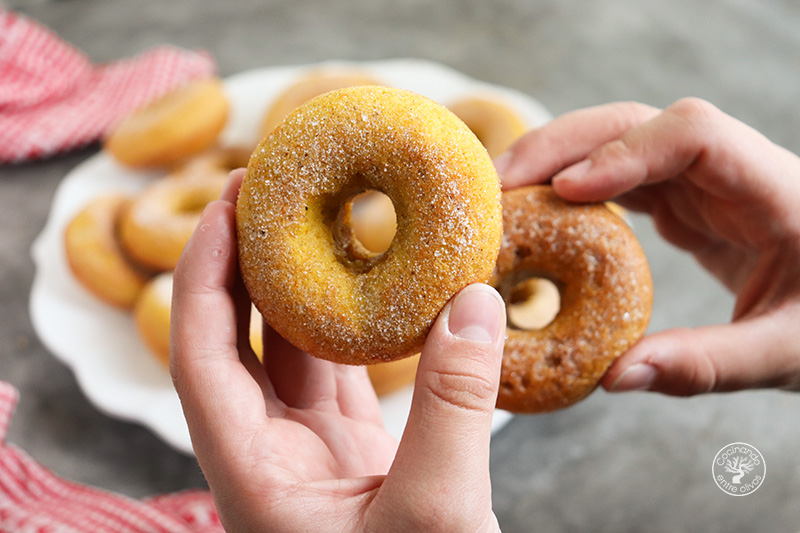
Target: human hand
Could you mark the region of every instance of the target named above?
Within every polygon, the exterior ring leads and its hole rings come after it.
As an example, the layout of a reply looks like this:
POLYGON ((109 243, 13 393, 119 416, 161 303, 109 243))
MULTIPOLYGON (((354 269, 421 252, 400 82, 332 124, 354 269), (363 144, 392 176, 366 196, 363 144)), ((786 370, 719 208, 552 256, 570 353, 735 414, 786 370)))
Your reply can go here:
POLYGON ((737 295, 731 323, 690 329, 673 329, 646 336, 613 364, 601 384, 612 392, 644 389, 679 395, 770 386, 800 391, 800 347, 794 337, 800 314, 800 159, 701 99, 684 99, 663 110, 632 103, 613 104, 571 112, 526 135, 497 163, 505 189, 550 180, 556 193, 571 201, 596 201, 613 199, 629 209, 650 214, 658 231, 667 241, 693 254, 696 259, 737 295))
POLYGON ((334 364, 302 353, 265 326, 263 366, 248 343, 250 301, 238 274, 234 216, 236 195, 244 173, 234 170, 220 200, 208 206, 175 271, 171 329, 171 373, 184 410, 196 456, 208 482, 224 525, 232 531, 352 531, 499 530, 492 510, 489 471, 489 444, 492 414, 497 394, 505 327, 503 302, 494 290, 484 285, 472 285, 462 290, 445 306, 430 333, 421 356, 407 428, 399 445, 383 428, 379 405, 364 368, 334 364))

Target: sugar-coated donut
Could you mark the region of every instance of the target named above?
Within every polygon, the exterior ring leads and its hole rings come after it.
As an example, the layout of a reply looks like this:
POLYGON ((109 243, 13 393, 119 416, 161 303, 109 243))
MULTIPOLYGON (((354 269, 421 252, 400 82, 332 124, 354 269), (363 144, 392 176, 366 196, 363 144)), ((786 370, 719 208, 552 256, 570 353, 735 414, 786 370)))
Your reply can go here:
POLYGON ((123 215, 120 222, 120 236, 121 242, 128 254, 138 262, 158 271, 173 270, 184 247, 194 230, 203 208, 210 202, 219 198, 228 173, 221 171, 203 173, 194 172, 185 175, 180 172, 155 181, 149 185, 135 198, 130 207, 123 215))
POLYGON ((82 285, 99 298, 112 305, 125 309, 132 307, 137 296, 147 282, 149 274, 127 259, 117 239, 118 219, 130 202, 130 198, 124 195, 109 195, 97 197, 84 207, 67 225, 64 235, 65 252, 68 264, 72 272, 82 285))
POLYGON ((193 81, 167 94, 121 120, 111 131, 104 144, 105 150, 123 165, 136 168, 171 166, 212 146, 226 123, 229 110, 229 103, 221 80, 215 77, 193 81))
POLYGON ((144 343, 158 360, 167 367, 169 363, 170 326, 171 301, 173 282, 173 272, 163 272, 155 277, 144 287, 136 301, 133 310, 133 318, 138 332, 144 343))
POLYGON ((490 282, 506 300, 509 318, 497 407, 515 412, 535 413, 563 408, 580 400, 593 391, 612 362, 640 338, 648 324, 652 302, 652 281, 645 255, 634 234, 625 221, 602 204, 570 204, 559 198, 549 186, 531 186, 503 192, 504 233, 495 273, 490 282), (518 309, 523 318, 512 316, 515 306, 530 305, 517 302, 531 279, 548 280, 557 287, 556 301, 560 299, 560 308, 552 322, 537 329, 527 329, 525 309, 518 309))
POLYGON ((462 99, 448 105, 448 108, 470 127, 485 147, 493 159, 505 152, 526 130, 526 122, 511 106, 498 98, 485 96, 475 96, 462 99))
POLYGON ((342 363, 369 364, 402 358, 419 352, 430 327, 442 307, 460 289, 473 282, 486 281, 492 272, 502 233, 498 178, 490 158, 476 137, 455 115, 433 101, 408 91, 376 86, 362 86, 333 91, 311 100, 290 114, 253 152, 236 206, 240 266, 244 281, 253 302, 271 326, 294 345, 312 355, 342 363), (362 253, 348 241, 348 231, 341 231, 342 209, 354 196, 369 190, 378 190, 392 199, 398 225, 390 247, 382 254, 362 253))
POLYGON ((290 112, 312 98, 330 91, 348 87, 367 85, 380 85, 379 81, 369 74, 358 69, 333 67, 327 68, 320 67, 308 71, 304 73, 277 96, 269 106, 262 120, 260 131, 262 137, 268 135, 290 112))

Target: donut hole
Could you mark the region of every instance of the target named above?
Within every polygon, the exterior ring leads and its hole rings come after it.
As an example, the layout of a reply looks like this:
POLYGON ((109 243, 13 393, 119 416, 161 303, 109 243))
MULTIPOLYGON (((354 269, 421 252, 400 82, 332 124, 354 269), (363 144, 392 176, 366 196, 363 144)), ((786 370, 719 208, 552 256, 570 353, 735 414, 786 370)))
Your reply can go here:
POLYGON ((340 209, 333 228, 334 239, 339 259, 360 272, 368 271, 389 249, 396 233, 397 223, 396 212, 390 198, 385 194, 376 190, 368 190, 350 197, 340 209))
POLYGON ((555 282, 545 277, 531 276, 513 285, 510 290, 507 297, 507 316, 509 324, 514 328, 527 331, 539 330, 543 329, 553 322, 560 310, 561 304, 561 298, 559 289, 555 282))

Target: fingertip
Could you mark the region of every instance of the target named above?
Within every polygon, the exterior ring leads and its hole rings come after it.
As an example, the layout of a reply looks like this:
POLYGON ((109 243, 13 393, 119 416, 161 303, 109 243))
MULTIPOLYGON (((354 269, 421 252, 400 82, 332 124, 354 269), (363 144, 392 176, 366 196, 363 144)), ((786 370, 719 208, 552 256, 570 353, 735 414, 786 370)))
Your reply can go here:
POLYGON ((184 247, 175 268, 173 302, 176 294, 181 294, 186 286, 205 285, 207 278, 214 279, 216 283, 223 283, 227 286, 231 285, 235 272, 236 240, 234 222, 233 206, 226 202, 218 200, 206 204, 193 233, 184 247))
POLYGON ((235 204, 238 197, 239 190, 243 181, 246 172, 246 168, 238 168, 231 171, 228 175, 220 197, 220 200, 230 203, 235 204))
POLYGON ((505 329, 505 319, 504 302, 495 289, 485 284, 476 283, 468 286, 461 290, 452 300, 447 318, 448 331, 457 338, 473 342, 495 344, 499 339, 501 334, 505 329))
POLYGON ((634 363, 626 368, 614 378, 604 379, 603 384, 604 388, 609 392, 626 392, 633 391, 650 390, 658 375, 657 369, 648 363, 634 363))
POLYGON ((517 169, 519 165, 518 159, 511 148, 509 150, 497 157, 494 161, 495 168, 498 174, 502 190, 509 190, 525 184, 525 175, 517 169))
POLYGON ((673 396, 691 396, 710 392, 719 388, 721 376, 715 362, 715 356, 707 351, 710 346, 707 336, 709 330, 713 330, 717 327, 695 329, 679 328, 657 333, 646 337, 641 340, 615 362, 604 377, 601 384, 608 392, 651 391, 673 396))
POLYGON ((509 150, 494 159, 493 162, 498 175, 502 177, 507 171, 512 161, 512 152, 509 150))
POLYGON ((547 133, 544 126, 529 131, 512 144, 506 152, 495 158, 494 163, 503 190, 509 190, 520 186, 546 183, 557 169, 555 160, 552 156, 552 148, 547 141, 547 133))
POLYGON ((415 395, 419 408, 427 412, 426 418, 433 417, 439 419, 449 427, 463 416, 476 422, 484 418, 484 413, 492 413, 496 400, 505 334, 506 318, 502 299, 493 288, 483 284, 473 284, 461 290, 445 307, 435 323, 427 339, 420 358, 415 395), (471 414, 463 415, 464 409, 471 414))
POLYGON ((593 183, 588 179, 592 166, 592 161, 589 159, 584 159, 566 168, 555 175, 552 179, 552 183, 553 189, 557 194, 565 199, 573 201, 581 201, 594 200, 593 196, 597 194, 593 191, 593 183))

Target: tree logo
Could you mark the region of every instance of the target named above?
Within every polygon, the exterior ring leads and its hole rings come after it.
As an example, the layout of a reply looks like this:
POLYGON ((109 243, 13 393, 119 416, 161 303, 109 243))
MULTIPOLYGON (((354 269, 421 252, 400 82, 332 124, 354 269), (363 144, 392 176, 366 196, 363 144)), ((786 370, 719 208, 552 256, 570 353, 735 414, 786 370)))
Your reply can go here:
POLYGON ((723 447, 716 455, 712 464, 712 475, 718 487, 725 492, 734 496, 744 496, 753 493, 763 484, 766 473, 766 467, 764 459, 760 452, 753 446, 742 442, 736 442, 723 447))

